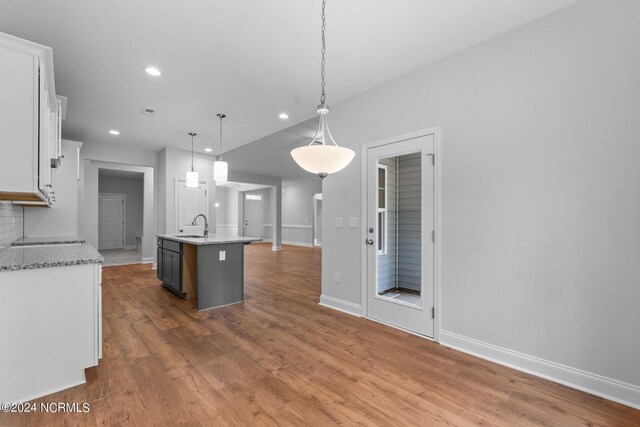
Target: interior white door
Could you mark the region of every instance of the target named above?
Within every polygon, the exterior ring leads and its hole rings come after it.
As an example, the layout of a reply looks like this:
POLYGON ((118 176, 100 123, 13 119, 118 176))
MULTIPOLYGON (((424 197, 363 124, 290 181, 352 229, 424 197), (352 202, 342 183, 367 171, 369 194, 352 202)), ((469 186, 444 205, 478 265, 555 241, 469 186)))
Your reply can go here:
POLYGON ((434 226, 434 168, 433 164, 434 142, 433 134, 367 149, 367 238, 364 243, 367 247, 367 317, 422 335, 433 337, 434 325, 433 313, 434 301, 434 263, 435 247, 432 237, 434 226))
POLYGON ((243 216, 244 214, 243 225, 243 236, 250 237, 262 238, 263 218, 263 206, 262 195, 258 194, 251 194, 245 193, 244 197, 243 216))
MULTIPOLYGON (((207 184, 203 182, 200 183, 199 187, 193 188, 186 187, 186 182, 183 180, 176 180, 177 191, 176 204, 176 224, 177 228, 176 232, 178 233, 182 230, 184 226, 190 226, 194 218, 199 214, 203 214, 208 217, 208 205, 207 184)), ((204 225, 203 219, 198 219, 198 225, 204 225)))
POLYGON ((120 194, 99 194, 99 249, 122 249, 124 246, 124 195, 120 194))

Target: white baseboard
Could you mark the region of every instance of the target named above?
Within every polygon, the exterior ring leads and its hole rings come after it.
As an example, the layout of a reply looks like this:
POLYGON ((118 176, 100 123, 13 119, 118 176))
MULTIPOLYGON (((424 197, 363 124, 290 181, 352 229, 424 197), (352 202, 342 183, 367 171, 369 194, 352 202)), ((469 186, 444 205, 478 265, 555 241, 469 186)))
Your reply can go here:
POLYGON ((144 264, 150 263, 154 263, 154 257, 143 257, 141 261, 144 264))
POLYGON ((64 385, 58 386, 52 389, 45 391, 39 392, 35 394, 16 399, 15 398, 15 403, 22 403, 27 402, 55 393, 74 387, 79 385, 86 384, 86 379, 84 371, 82 371, 82 378, 76 381, 72 381, 71 383, 64 385))
POLYGON ((334 309, 357 317, 362 317, 362 308, 360 304, 353 303, 325 295, 321 295, 319 305, 334 309))
POLYGON ((135 245, 125 245, 124 248, 126 250, 132 250, 137 248, 138 247, 134 244, 135 245))
POLYGON ((280 245, 273 245, 272 247, 272 251, 282 251, 282 246, 280 245))
POLYGON ((640 387, 620 381, 584 371, 487 343, 446 331, 440 330, 440 344, 502 365, 540 377, 598 396, 635 408, 640 410, 640 387))
POLYGON ((298 246, 309 247, 313 247, 313 244, 304 242, 286 241, 281 242, 284 244, 298 246))

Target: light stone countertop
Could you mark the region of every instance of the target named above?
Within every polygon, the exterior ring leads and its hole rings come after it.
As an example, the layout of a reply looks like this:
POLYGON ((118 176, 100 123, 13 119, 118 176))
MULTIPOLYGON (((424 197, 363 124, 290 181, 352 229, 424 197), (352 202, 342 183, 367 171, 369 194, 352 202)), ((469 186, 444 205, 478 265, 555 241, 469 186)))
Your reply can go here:
POLYGON ((80 244, 85 243, 85 239, 81 238, 77 236, 56 236, 52 237, 25 237, 17 240, 11 243, 11 246, 18 246, 41 245, 50 245, 73 244, 80 244))
POLYGON ((228 233, 219 233, 217 234, 211 234, 207 237, 188 237, 176 235, 158 234, 157 237, 160 238, 199 246, 204 245, 226 244, 233 243, 249 243, 263 240, 260 238, 246 237, 228 233))
POLYGON ((100 263, 104 261, 103 257, 90 244, 70 244, 66 245, 58 244, 59 245, 39 246, 11 246, 0 249, 0 272, 42 268, 100 263))

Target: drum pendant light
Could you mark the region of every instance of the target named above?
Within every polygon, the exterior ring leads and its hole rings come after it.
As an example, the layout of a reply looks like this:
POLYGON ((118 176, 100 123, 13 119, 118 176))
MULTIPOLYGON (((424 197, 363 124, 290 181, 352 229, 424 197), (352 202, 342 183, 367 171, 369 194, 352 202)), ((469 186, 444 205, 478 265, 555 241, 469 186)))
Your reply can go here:
POLYGON ((219 153, 214 164, 214 181, 219 182, 226 182, 228 179, 228 163, 222 160, 222 139, 223 135, 222 130, 222 120, 227 116, 224 114, 220 114, 220 113, 216 115, 220 120, 220 134, 219 132, 220 140, 220 144, 219 153))
POLYGON ((190 132, 189 134, 191 137, 191 170, 186 172, 186 187, 191 188, 197 188, 199 185, 198 171, 197 173, 194 169, 194 142, 193 140, 197 133, 190 132))
POLYGON ((326 18, 325 14, 326 0, 323 0, 321 18, 322 22, 321 35, 321 41, 322 45, 321 54, 321 92, 320 103, 317 108, 317 112, 319 116, 319 123, 317 132, 309 145, 303 147, 299 147, 291 151, 291 155, 299 166, 309 172, 316 174, 323 179, 329 174, 337 172, 345 168, 353 159, 355 155, 354 151, 345 147, 339 147, 332 137, 328 127, 327 118, 329 111, 329 107, 326 103, 325 84, 325 57, 326 45, 325 40, 326 18))

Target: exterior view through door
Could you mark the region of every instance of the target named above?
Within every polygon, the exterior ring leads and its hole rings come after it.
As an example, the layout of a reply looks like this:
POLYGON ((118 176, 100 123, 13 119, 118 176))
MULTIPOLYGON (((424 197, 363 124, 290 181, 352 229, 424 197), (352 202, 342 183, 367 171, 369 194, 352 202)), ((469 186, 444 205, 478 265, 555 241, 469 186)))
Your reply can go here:
POLYGON ((122 249, 124 245, 124 195, 120 194, 99 194, 99 208, 98 231, 99 237, 98 241, 99 245, 99 250, 108 249, 122 249))
POLYGON ((367 214, 367 295, 366 314, 369 318, 428 337, 434 337, 434 267, 435 263, 434 226, 434 134, 419 137, 368 148, 366 157, 367 167, 366 192, 367 214))

